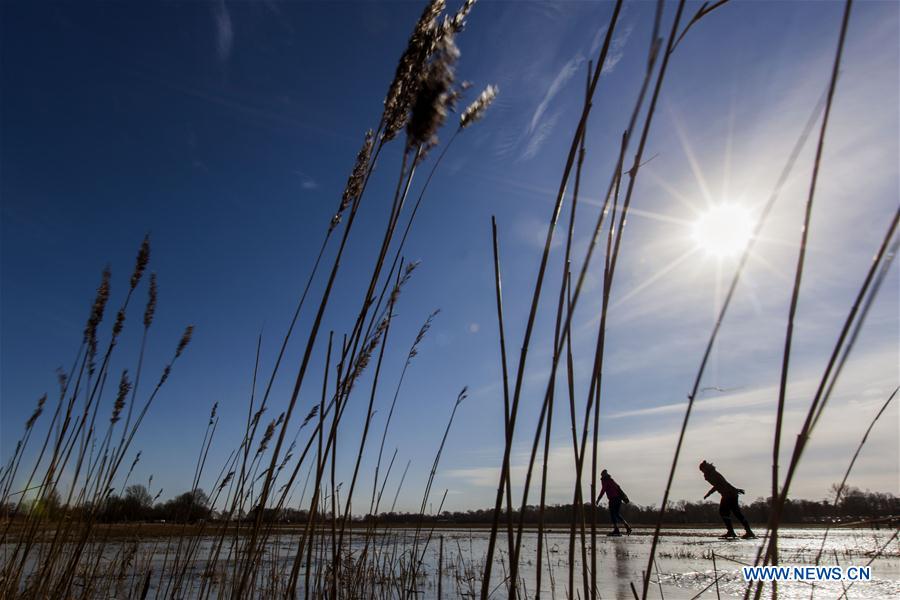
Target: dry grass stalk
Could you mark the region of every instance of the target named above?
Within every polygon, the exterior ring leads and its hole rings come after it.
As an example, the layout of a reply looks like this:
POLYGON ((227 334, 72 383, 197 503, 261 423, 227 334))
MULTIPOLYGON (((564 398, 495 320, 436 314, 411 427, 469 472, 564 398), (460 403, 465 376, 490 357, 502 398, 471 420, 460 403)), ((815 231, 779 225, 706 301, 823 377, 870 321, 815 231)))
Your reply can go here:
MULTIPOLYGON (((550 221, 533 294, 515 381, 510 408, 510 417, 508 434, 506 438, 500 478, 494 510, 494 516, 485 561, 485 570, 482 583, 481 594, 482 600, 486 600, 489 594, 490 578, 493 562, 494 549, 507 478, 509 477, 510 455, 529 344, 533 328, 547 262, 555 227, 561 208, 570 173, 573 167, 580 140, 590 108, 590 102, 586 102, 569 151, 550 221)), ((601 51, 601 56, 598 65, 602 65, 608 51, 622 5, 621 0, 616 3, 601 51)), ((601 69, 597 68, 591 83, 588 99, 592 96, 596 87, 601 69)), ((517 565, 511 565, 511 581, 517 581, 516 573, 517 565)), ((510 588, 514 595, 515 585, 510 588)), ((525 488, 527 495, 527 484, 525 488)))

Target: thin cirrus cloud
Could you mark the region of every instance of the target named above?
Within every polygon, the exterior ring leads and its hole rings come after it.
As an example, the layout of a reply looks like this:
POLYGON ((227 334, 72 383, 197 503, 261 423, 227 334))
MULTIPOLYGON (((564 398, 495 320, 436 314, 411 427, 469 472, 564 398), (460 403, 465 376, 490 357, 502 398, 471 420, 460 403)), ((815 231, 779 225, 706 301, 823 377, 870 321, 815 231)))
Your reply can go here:
POLYGON ((563 111, 558 110, 540 123, 535 131, 529 132, 527 142, 523 151, 520 157, 524 161, 535 157, 548 137, 553 131, 563 111))
POLYGON ((528 129, 529 134, 534 133, 538 128, 542 118, 552 100, 556 97, 559 92, 572 77, 576 73, 578 68, 585 60, 583 56, 579 54, 566 62, 557 74, 549 86, 541 101, 536 108, 532 116, 528 129))
MULTIPOLYGON (((527 160, 535 157, 556 126, 563 113, 563 109, 558 109, 548 112, 555 99, 587 60, 582 53, 578 53, 567 61, 560 69, 549 85, 542 98, 532 114, 523 140, 524 148, 520 156, 520 160, 527 160)), ((614 36, 610 43, 610 47, 603 68, 603 73, 611 73, 624 55, 624 49, 634 27, 629 25, 621 33, 614 36)), ((593 55, 600 46, 596 37, 589 53, 593 55)))
POLYGON ((225 0, 221 0, 213 6, 213 17, 215 26, 216 38, 216 54, 220 62, 227 62, 230 57, 233 45, 234 36, 231 15, 224 1, 225 0))
POLYGON ((302 189, 307 190, 316 190, 319 186, 318 182, 312 177, 308 174, 300 170, 295 170, 294 173, 300 178, 301 184, 302 189))
MULTIPOLYGON (((610 73, 614 70, 616 66, 624 56, 624 49, 634 29, 634 25, 627 25, 620 34, 614 36, 610 44, 610 48, 604 63, 603 72, 610 73)), ((592 54, 597 50, 592 49, 592 54)))

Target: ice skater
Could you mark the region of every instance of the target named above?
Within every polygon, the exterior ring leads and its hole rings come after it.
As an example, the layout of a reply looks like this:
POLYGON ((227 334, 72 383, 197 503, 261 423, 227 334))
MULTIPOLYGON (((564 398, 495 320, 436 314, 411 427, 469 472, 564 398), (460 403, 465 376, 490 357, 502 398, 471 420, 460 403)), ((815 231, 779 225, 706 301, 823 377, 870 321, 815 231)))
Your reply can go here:
POLYGON ((615 482, 604 468, 601 472, 601 490, 595 501, 595 505, 598 505, 604 494, 608 497, 610 517, 614 530, 607 535, 612 536, 621 536, 618 525, 619 521, 626 527, 626 534, 630 534, 632 530, 631 527, 620 514, 621 506, 623 502, 628 503, 630 502, 627 496, 620 486, 615 482))
POLYGON ((704 460, 700 463, 699 468, 703 474, 705 480, 713 486, 704 496, 704 500, 717 491, 721 496, 719 508, 719 513, 727 528, 726 534, 720 537, 727 539, 733 539, 737 537, 732 525, 731 514, 736 517, 745 529, 744 539, 752 539, 756 537, 739 507, 738 496, 745 493, 744 489, 737 488, 729 483, 722 474, 718 472, 713 464, 704 460))

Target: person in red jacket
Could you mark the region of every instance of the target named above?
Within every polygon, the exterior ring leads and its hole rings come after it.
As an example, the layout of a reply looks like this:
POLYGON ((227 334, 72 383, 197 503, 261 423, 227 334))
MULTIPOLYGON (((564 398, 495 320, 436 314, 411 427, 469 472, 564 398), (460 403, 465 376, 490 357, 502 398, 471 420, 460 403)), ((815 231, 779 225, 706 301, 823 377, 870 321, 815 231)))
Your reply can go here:
POLYGON ((630 526, 620 514, 621 504, 630 502, 627 496, 620 486, 615 482, 605 469, 601 471, 601 491, 594 503, 598 505, 604 494, 608 497, 610 517, 614 530, 607 535, 614 536, 621 536, 618 526, 619 522, 623 523, 626 529, 626 534, 630 534, 632 530, 630 526))
POLYGON ((700 463, 699 468, 703 474, 705 480, 711 484, 710 490, 704 496, 704 500, 716 491, 721 495, 719 513, 726 526, 727 531, 723 538, 736 538, 730 514, 734 514, 745 528, 744 539, 752 539, 756 537, 740 509, 738 502, 738 496, 745 493, 743 489, 737 488, 728 482, 722 474, 718 472, 713 464, 704 460, 700 463))

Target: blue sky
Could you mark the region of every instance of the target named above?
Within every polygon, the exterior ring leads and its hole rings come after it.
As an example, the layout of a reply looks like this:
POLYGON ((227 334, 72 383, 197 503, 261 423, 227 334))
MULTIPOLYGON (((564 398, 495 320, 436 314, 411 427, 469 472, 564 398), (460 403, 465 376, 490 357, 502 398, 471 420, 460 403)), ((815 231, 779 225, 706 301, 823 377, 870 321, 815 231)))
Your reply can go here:
MULTIPOLYGON (((135 475, 172 495, 188 488, 210 406, 219 401, 221 420, 211 452, 210 478, 237 442, 248 401, 257 334, 263 336, 261 371, 269 370, 366 128, 376 126, 386 89, 421 3, 311 3, 270 1, 150 5, 101 3, 2 3, 0 81, 0 453, 8 458, 39 395, 55 390, 54 367, 71 365, 103 265, 112 265, 114 307, 122 300, 138 243, 150 231, 161 296, 145 369, 158 374, 188 322, 196 325, 195 338, 134 443, 144 453, 135 475)), ((613 6, 601 2, 512 3, 478 2, 458 43, 462 53, 456 76, 473 82, 472 96, 488 83, 500 85, 500 96, 484 120, 459 136, 436 175, 404 254, 423 263, 403 293, 392 330, 374 420, 379 433, 409 345, 427 314, 442 308, 405 381, 387 448, 398 447, 398 465, 412 460, 399 508, 417 507, 451 405, 464 384, 471 389, 448 440, 435 490, 449 489, 447 509, 483 507, 493 502, 502 448, 502 401, 490 242, 490 215, 499 222, 510 356, 519 350, 547 221, 581 102, 588 59, 595 57, 613 6)), ((640 505, 659 502, 687 395, 733 262, 708 256, 691 238, 691 226, 709 204, 735 203, 757 214, 828 81, 843 7, 837 2, 733 2, 691 29, 673 56, 645 156, 653 157, 640 174, 612 295, 599 449, 602 462, 640 505)), ((900 195, 898 137, 898 6, 891 2, 858 2, 853 11, 814 210, 788 392, 785 451, 787 455, 834 340, 900 195)), ((695 463, 709 458, 752 498, 768 494, 781 347, 814 145, 809 142, 759 243, 729 315, 704 385, 714 387, 700 396, 673 491, 674 498, 699 499, 706 490, 695 463)), ((841 475, 868 422, 900 380, 897 265, 893 267, 793 484, 798 496, 822 498, 841 475)), ((654 3, 626 3, 590 119, 575 255, 580 262, 646 62, 654 3)), ((392 147, 379 162, 342 268, 324 326, 340 335, 350 328, 386 218, 401 149, 392 147)), ((512 476, 519 485, 550 364, 552 327, 563 247, 555 244, 527 371, 512 476)), ((849 483, 895 494, 900 486, 900 416, 895 402, 874 431, 849 483)), ((584 403, 600 302, 598 261, 573 322, 579 405, 584 403)), ((567 407, 558 404, 554 419, 549 502, 570 501, 572 463, 567 407)), ((132 313, 111 372, 134 367, 141 307, 132 313)), ((356 393, 340 436, 350 441, 361 426, 368 394, 356 393)), ((290 368, 275 383, 269 418, 284 409, 293 379, 290 368)), ((318 402, 319 376, 306 379, 298 412, 318 402)), ((338 455, 347 479, 356 448, 341 445, 338 455)), ((305 335, 288 347, 287 365, 299 364, 305 335)), ((311 372, 320 373, 328 334, 320 337, 311 372)), ((371 452, 363 465, 362 489, 370 489, 371 452)), ((675 6, 667 3, 664 28, 668 30, 675 6)))

